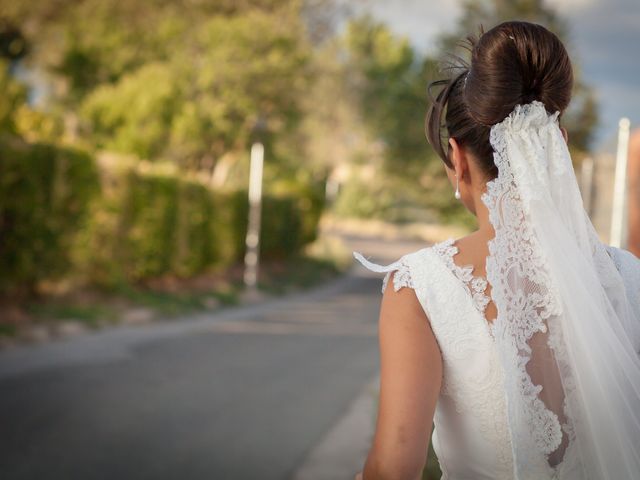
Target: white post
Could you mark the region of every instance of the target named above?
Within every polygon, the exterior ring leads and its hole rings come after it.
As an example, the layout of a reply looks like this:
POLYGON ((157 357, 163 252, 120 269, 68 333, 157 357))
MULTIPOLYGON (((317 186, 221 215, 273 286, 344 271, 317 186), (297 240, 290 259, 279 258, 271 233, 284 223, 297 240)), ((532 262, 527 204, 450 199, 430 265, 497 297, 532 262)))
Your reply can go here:
POLYGON ((249 215, 246 239, 246 244, 244 280, 245 285, 250 291, 255 291, 257 282, 259 262, 260 229, 261 211, 261 198, 264 152, 264 147, 262 143, 256 142, 251 146, 249 189, 248 193, 249 201, 249 215))
POLYGON ((611 226, 610 239, 610 245, 617 247, 622 247, 624 226, 625 221, 624 217, 626 190, 629 137, 630 121, 627 117, 622 117, 619 122, 618 140, 616 161, 614 191, 613 194, 613 205, 611 226))

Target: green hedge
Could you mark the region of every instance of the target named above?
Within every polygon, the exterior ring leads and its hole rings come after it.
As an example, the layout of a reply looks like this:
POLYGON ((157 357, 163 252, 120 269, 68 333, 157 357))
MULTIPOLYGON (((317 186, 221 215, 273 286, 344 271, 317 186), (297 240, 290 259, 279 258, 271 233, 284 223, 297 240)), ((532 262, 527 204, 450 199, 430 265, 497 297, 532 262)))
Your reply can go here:
MULTIPOLYGON (((135 282, 167 274, 188 277, 204 271, 213 266, 229 265, 244 258, 248 210, 247 192, 216 193, 197 181, 182 179, 175 175, 149 172, 142 174, 131 168, 124 171, 108 173, 102 197, 94 204, 87 227, 79 237, 78 252, 84 252, 78 263, 85 266, 88 277, 95 283, 109 285, 125 282, 135 282)), ((300 251, 303 246, 316 238, 316 232, 322 205, 321 196, 298 197, 293 195, 274 197, 266 195, 263 201, 261 221, 261 257, 266 258, 286 258, 300 251)))
MULTIPOLYGON (((98 167, 87 153, 45 145, 21 145, 19 149, 2 147, 0 170, 0 252, 3 262, 0 290, 6 293, 17 287, 33 290, 40 281, 69 275, 88 283, 106 286, 137 282, 164 275, 190 277, 213 267, 230 265, 243 259, 248 212, 247 191, 214 192, 203 183, 183 176, 163 166, 129 163, 98 167)), ((300 251, 303 246, 316 238, 318 221, 323 207, 322 185, 311 187, 298 187, 285 194, 264 195, 261 222, 261 257, 266 258, 286 258, 300 251)))
POLYGON ((90 280, 101 285, 121 282, 133 282, 166 274, 173 274, 186 277, 196 274, 213 265, 229 263, 232 256, 224 220, 230 216, 225 210, 227 206, 216 198, 215 194, 198 182, 182 179, 176 175, 150 172, 141 174, 134 167, 120 170, 106 171, 103 183, 103 195, 93 206, 87 228, 79 236, 78 251, 83 253, 78 263, 83 265, 90 280))
MULTIPOLYGON (((317 239, 317 228, 324 205, 324 186, 316 185, 301 189, 297 189, 287 194, 265 195, 262 202, 260 252, 261 258, 285 258, 300 251, 303 246, 317 239)), ((247 225, 248 207, 248 191, 237 191, 229 199, 234 206, 233 211, 233 242, 235 246, 234 260, 238 261, 242 259, 247 225)))
POLYGON ((92 158, 85 153, 74 149, 57 147, 46 144, 28 144, 16 139, 1 139, 0 144, 0 257, 2 264, 0 271, 0 291, 15 293, 33 291, 40 280, 59 278, 73 268, 72 247, 76 233, 84 218, 91 200, 99 191, 97 168, 92 158))

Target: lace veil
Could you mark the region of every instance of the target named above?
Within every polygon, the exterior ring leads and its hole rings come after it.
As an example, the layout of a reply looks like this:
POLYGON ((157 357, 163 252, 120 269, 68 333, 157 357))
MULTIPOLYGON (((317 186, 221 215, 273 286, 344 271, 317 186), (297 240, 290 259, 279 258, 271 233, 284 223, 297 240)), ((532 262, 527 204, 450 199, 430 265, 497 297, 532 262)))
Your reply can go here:
MULTIPOLYGON (((492 327, 501 363, 504 369, 508 419, 516 479, 640 479, 640 320, 636 306, 639 286, 629 289, 614 262, 620 253, 601 243, 584 209, 568 149, 558 123, 559 111, 549 115, 543 103, 536 101, 516 106, 508 117, 491 127, 490 138, 499 175, 489 182, 482 199, 488 209, 495 236, 490 242, 486 266, 491 295, 498 312, 492 327)), ((640 262, 630 254, 625 259, 627 266, 638 275, 640 262)))

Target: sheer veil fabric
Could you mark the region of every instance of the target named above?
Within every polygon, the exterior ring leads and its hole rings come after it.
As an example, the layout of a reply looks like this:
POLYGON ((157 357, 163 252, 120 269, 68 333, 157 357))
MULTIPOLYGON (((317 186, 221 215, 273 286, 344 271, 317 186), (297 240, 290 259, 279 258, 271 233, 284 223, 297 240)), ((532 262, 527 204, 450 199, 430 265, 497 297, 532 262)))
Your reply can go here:
POLYGON ((549 115, 543 103, 536 100, 527 104, 517 105, 507 118, 491 127, 490 138, 499 175, 489 182, 483 199, 496 235, 490 242, 486 265, 492 298, 498 313, 491 326, 503 369, 508 421, 514 462, 514 478, 521 480, 566 479, 640 479, 640 323, 638 301, 640 290, 640 260, 627 252, 606 246, 600 240, 584 209, 569 152, 558 123, 559 111, 549 115), (620 261, 635 283, 620 276, 620 261))

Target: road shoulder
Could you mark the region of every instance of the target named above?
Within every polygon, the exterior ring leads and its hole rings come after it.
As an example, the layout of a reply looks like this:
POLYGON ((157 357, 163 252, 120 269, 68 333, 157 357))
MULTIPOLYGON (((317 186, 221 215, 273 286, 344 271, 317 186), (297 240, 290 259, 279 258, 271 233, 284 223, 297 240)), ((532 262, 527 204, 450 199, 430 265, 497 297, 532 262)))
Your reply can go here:
POLYGON ((373 438, 375 424, 376 400, 379 390, 379 375, 367 384, 349 406, 345 413, 329 430, 320 441, 310 452, 299 468, 294 473, 291 480, 336 480, 341 479, 352 480, 357 472, 361 471, 373 438))

